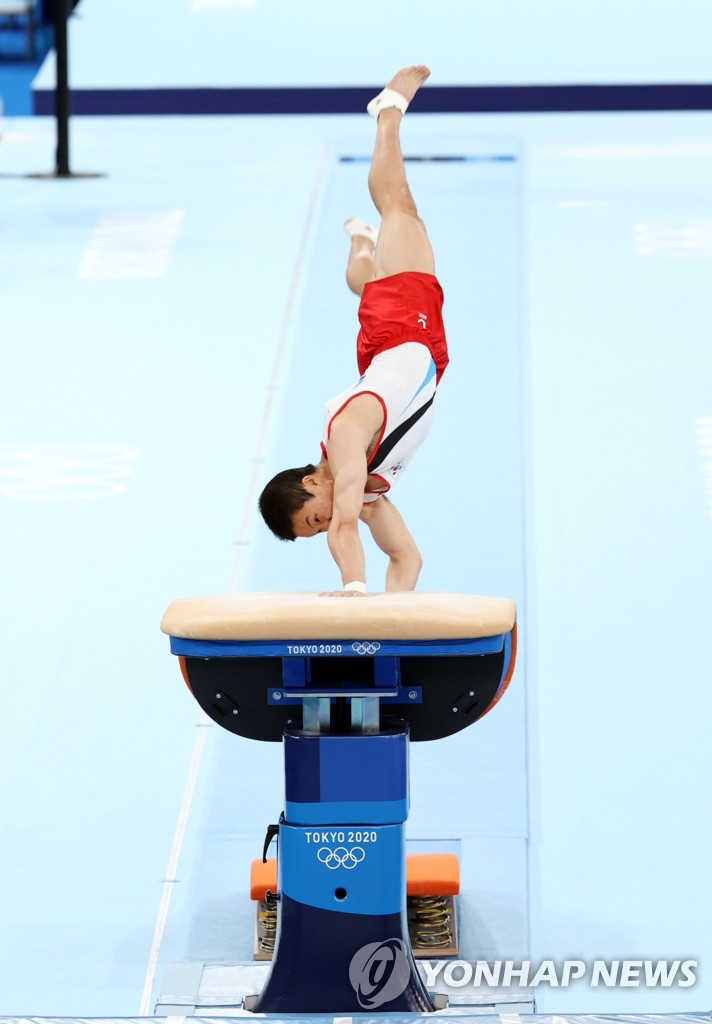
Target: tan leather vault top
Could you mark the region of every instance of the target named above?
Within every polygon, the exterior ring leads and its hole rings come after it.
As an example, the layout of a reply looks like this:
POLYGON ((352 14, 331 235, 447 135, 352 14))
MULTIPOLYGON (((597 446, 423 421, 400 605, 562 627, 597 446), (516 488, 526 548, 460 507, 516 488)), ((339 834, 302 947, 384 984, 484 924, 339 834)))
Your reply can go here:
POLYGON ((360 639, 366 636, 373 639, 398 640, 473 639, 511 632, 516 620, 516 604, 510 599, 441 592, 416 592, 376 593, 354 598, 325 597, 313 592, 257 592, 187 598, 174 601, 166 611, 161 624, 162 631, 171 636, 196 640, 360 639))

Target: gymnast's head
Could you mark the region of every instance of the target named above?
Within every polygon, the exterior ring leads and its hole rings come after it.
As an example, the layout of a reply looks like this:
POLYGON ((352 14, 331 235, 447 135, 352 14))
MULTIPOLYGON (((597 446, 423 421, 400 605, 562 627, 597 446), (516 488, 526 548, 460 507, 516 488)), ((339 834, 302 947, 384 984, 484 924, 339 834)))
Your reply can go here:
POLYGON ((292 541, 299 537, 308 537, 327 532, 332 517, 333 499, 333 480, 324 461, 317 466, 310 464, 280 472, 267 484, 259 498, 258 508, 269 529, 281 540, 292 541))

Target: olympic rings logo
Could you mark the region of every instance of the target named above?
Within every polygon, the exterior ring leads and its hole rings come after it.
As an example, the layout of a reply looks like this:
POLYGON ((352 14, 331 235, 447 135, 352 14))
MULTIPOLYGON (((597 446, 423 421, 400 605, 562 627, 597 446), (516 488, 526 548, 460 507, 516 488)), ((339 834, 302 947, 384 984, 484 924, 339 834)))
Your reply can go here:
POLYGON ((365 642, 355 642, 351 645, 353 650, 360 655, 373 655, 379 650, 381 646, 378 642, 367 641, 365 642))
POLYGON ((334 849, 327 847, 321 847, 317 852, 317 859, 328 868, 334 870, 340 867, 347 869, 353 869, 365 859, 366 854, 364 849, 358 845, 350 849, 341 846, 334 849))
POLYGON ((11 456, 0 457, 0 496, 36 500, 83 500, 118 496, 126 491, 126 479, 131 475, 133 461, 139 455, 136 450, 125 446, 98 444, 71 444, 67 445, 50 445, 24 449, 11 456))

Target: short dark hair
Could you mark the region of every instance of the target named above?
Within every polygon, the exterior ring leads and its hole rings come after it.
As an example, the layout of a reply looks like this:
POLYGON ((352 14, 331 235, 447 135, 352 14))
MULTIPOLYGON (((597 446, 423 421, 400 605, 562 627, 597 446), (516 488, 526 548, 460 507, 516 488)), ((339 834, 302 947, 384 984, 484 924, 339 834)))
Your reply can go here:
POLYGON ((259 511, 270 530, 281 540, 293 542, 296 538, 291 517, 302 508, 305 502, 313 496, 302 484, 302 477, 316 473, 316 468, 312 463, 302 467, 285 470, 277 474, 264 488, 258 502, 259 511))

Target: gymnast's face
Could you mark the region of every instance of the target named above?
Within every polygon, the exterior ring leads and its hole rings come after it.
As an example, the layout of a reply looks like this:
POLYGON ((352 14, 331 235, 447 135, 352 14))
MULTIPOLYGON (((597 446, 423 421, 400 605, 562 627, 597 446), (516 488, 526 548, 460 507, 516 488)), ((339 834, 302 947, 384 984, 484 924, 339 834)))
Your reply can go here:
POLYGON ((333 505, 331 495, 324 493, 323 489, 311 487, 305 483, 306 489, 313 493, 312 497, 308 499, 299 511, 292 516, 292 523, 296 537, 308 537, 327 532, 331 521, 333 505))

